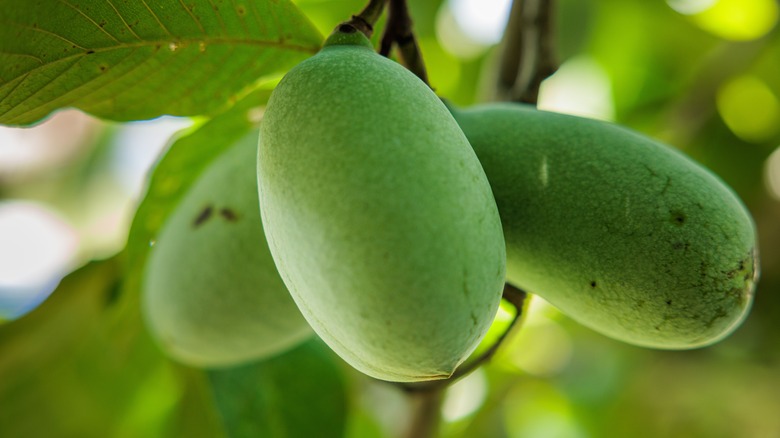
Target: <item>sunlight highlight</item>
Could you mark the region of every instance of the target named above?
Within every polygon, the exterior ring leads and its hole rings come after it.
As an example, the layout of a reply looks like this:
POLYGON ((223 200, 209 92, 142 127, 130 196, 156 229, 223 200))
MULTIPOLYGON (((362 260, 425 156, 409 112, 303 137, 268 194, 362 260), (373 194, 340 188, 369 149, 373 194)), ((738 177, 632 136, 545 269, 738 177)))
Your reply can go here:
POLYGON ((463 418, 477 411, 484 401, 488 390, 486 377, 482 368, 477 370, 461 380, 452 385, 447 391, 442 410, 445 421, 452 422, 463 418))
POLYGON ((456 22, 466 35, 475 41, 484 45, 490 45, 498 43, 501 39, 508 17, 511 4, 511 0, 450 0, 449 4, 456 22))
POLYGON ((614 105, 612 99, 612 92, 611 83, 608 75, 602 67, 592 58, 585 56, 580 56, 571 59, 562 64, 555 74, 543 82, 540 90, 538 107, 540 109, 610 121, 614 119, 614 105))
POLYGON ((731 80, 719 89, 717 95, 717 109, 726 125, 739 137, 746 141, 759 142, 770 139, 780 131, 780 102, 768 85, 756 76, 744 75, 731 80))
POLYGON ((47 297, 74 262, 79 243, 78 235, 72 227, 52 211, 39 204, 30 202, 11 201, 0 203, 0 317, 11 319, 17 317, 33 308, 47 297))
POLYGON ((764 178, 766 189, 773 198, 780 201, 780 147, 778 147, 768 158, 765 163, 764 178))
POLYGON ((764 36, 774 28, 778 20, 778 5, 776 0, 718 0, 710 7, 692 16, 692 20, 702 28, 715 35, 728 40, 741 41, 753 40, 764 36))

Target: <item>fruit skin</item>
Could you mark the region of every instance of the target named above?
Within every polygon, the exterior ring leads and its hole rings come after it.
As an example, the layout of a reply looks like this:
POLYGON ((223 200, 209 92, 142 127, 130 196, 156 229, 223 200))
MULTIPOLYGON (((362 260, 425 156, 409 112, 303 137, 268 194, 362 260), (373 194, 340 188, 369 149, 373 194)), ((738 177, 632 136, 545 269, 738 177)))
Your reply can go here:
POLYGON ((183 363, 200 367, 230 366, 275 355, 295 346, 311 336, 312 332, 295 305, 276 270, 266 242, 259 213, 256 186, 256 131, 222 154, 199 176, 162 227, 150 252, 144 277, 143 310, 147 325, 166 353, 183 363))
POLYGON ((728 335, 741 323, 750 308, 758 272, 755 228, 751 217, 737 196, 717 177, 677 151, 634 132, 609 123, 547 112, 515 104, 488 104, 465 110, 451 109, 477 154, 491 183, 501 215, 507 247, 507 281, 541 296, 577 321, 607 336, 641 346, 670 349, 687 349, 710 344, 728 335))
POLYGON ((401 66, 373 52, 367 39, 358 33, 335 32, 321 52, 292 69, 272 93, 262 126, 258 163, 258 179, 263 221, 274 259, 297 304, 317 334, 348 363, 365 374, 389 381, 413 381, 446 378, 473 351, 495 317, 504 284, 505 248, 498 212, 487 180, 476 157, 448 110, 426 85, 401 66))

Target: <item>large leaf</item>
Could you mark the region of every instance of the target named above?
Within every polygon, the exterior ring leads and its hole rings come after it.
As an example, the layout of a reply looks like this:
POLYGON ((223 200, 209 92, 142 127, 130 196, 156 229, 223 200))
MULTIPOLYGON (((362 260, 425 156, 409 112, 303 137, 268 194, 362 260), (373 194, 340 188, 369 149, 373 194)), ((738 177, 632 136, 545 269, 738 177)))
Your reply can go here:
POLYGON ((225 429, 231 438, 273 437, 278 438, 300 438, 305 437, 342 438, 345 432, 347 409, 347 399, 344 379, 330 352, 320 339, 314 339, 285 354, 263 362, 224 370, 215 370, 208 373, 216 406, 222 417, 225 429))
POLYGON ((240 101, 229 110, 208 121, 197 129, 178 138, 169 148, 164 156, 155 167, 144 198, 137 211, 130 230, 127 246, 127 271, 125 275, 125 288, 135 295, 140 287, 140 281, 149 248, 154 242, 156 234, 169 214, 176 206, 189 187, 213 159, 239 141, 257 142, 257 126, 262 105, 267 101, 270 91, 266 90, 257 90, 240 101))
POLYGON ((198 388, 205 386, 192 376, 204 380, 203 373, 176 366, 164 357, 143 328, 136 296, 120 293, 121 262, 116 258, 90 263, 66 277, 48 300, 30 313, 0 328, 0 437, 63 437, 98 438, 187 436, 217 438, 222 436, 222 429, 208 394, 197 397, 198 388))
POLYGON ((36 122, 58 108, 77 107, 97 116, 121 121, 151 118, 165 114, 186 116, 210 113, 220 108, 261 77, 281 72, 318 50, 322 38, 306 18, 287 0, 24 0, 0 0, 0 123, 18 125, 36 122))

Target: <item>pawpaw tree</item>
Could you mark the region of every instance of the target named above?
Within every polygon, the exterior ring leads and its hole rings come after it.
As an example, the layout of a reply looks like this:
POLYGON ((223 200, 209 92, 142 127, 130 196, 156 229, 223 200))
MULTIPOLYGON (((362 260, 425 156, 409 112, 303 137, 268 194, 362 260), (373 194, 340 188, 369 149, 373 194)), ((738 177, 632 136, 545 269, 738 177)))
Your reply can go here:
MULTIPOLYGON (((22 198, 62 212, 83 237, 68 264, 33 287, 4 283, 29 252, 8 224, 0 257, 0 363, 0 436, 408 437, 613 436, 764 436, 780 430, 773 414, 780 407, 777 339, 775 225, 780 215, 780 45, 777 2, 644 2, 517 0, 512 2, 369 0, 153 0, 0 2, 0 140, 11 152, 7 167, 0 164, 0 206, 22 198), (115 239, 101 245, 85 237, 97 232, 89 205, 108 204, 125 163, 119 151, 132 128, 174 119, 189 125, 172 135, 146 170, 141 193, 128 195, 115 239), (13 153, 24 148, 24 135, 49 129, 67 114, 89 122, 93 134, 76 138, 74 151, 25 170, 13 153)), ((45 141, 75 136, 73 126, 63 123, 45 141)))

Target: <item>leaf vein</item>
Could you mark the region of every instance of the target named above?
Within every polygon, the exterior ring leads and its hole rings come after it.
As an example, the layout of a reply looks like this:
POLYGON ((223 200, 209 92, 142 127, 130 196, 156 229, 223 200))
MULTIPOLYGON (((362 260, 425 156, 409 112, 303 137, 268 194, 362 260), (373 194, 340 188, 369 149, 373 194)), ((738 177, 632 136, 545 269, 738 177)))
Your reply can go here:
MULTIPOLYGON (((260 47, 276 47, 303 53, 314 53, 320 48, 275 41, 255 40, 243 38, 221 37, 210 39, 207 38, 179 40, 180 45, 185 46, 202 42, 212 45, 245 45, 251 47, 255 46, 260 47)), ((98 48, 94 50, 94 54, 109 52, 114 50, 118 50, 142 47, 162 47, 162 45, 170 43, 166 40, 158 41, 141 41, 137 43, 124 43, 120 46, 114 47, 98 48)), ((86 53, 77 53, 37 67, 33 68, 30 72, 46 68, 58 63, 67 61, 75 57, 88 56, 86 53)), ((8 82, 15 80, 17 78, 12 78, 8 82)))
POLYGON ((162 30, 167 33, 170 37, 175 38, 174 36, 160 20, 159 18, 148 5, 145 0, 141 0, 141 2, 152 15, 159 25, 162 30))
POLYGON ((186 10, 198 26, 203 34, 206 35, 207 33, 205 29, 202 25, 200 21, 184 3, 183 0, 179 0, 179 2, 184 10, 186 10))
POLYGON ((0 97, 0 103, 4 102, 6 98, 12 94, 27 78, 31 73, 32 72, 29 72, 24 75, 16 78, 8 82, 5 84, 9 84, 18 79, 19 79, 15 86, 12 87, 9 92, 5 94, 1 99, 0 97))
MULTIPOLYGON (((76 59, 72 64, 68 66, 59 74, 55 76, 48 81, 39 88, 21 100, 23 101, 18 102, 7 110, 1 113, 0 112, 0 117, 6 116, 10 112, 22 105, 29 100, 48 88, 52 84, 56 81, 61 78, 76 65, 86 58, 82 58, 80 59, 76 59)), ((36 107, 28 111, 33 110, 38 108, 36 107)))
POLYGON ((44 64, 44 61, 40 58, 34 55, 22 53, 16 53, 8 52, 0 50, 0 54, 14 56, 27 57, 31 58, 37 61, 41 64, 44 64))
POLYGON ((216 7, 212 1, 213 0, 208 0, 209 4, 214 12, 214 14, 220 24, 220 27, 223 33, 227 34, 226 27, 223 19, 219 11, 217 5, 216 7))
POLYGON ((82 10, 75 6, 71 4, 66 0, 58 0, 60 3, 64 4, 77 12, 89 21, 98 29, 110 38, 118 43, 120 42, 119 40, 108 32, 94 20, 83 12, 82 10))
MULTIPOLYGON (((157 85, 159 86, 153 88, 151 87, 134 94, 135 101, 142 101, 147 99, 144 96, 148 95, 153 96, 158 100, 161 96, 165 97, 165 93, 160 93, 159 90, 169 86, 168 82, 163 81, 157 85)), ((168 68, 170 64, 177 60, 177 56, 171 56, 159 65, 159 67, 151 71, 144 76, 145 81, 150 82, 151 78, 163 72, 168 68)), ((121 93, 116 94, 111 97, 116 98, 133 90, 130 87, 124 89, 121 93)), ((182 69, 190 66, 190 63, 183 63, 182 69)), ((171 77, 175 77, 173 74, 171 77)))
POLYGON ((86 51, 87 49, 64 37, 56 33, 37 27, 30 26, 14 22, 2 21, 4 23, 8 24, 25 29, 41 33, 55 37, 75 47, 86 51))
POLYGON ((126 21, 122 15, 117 9, 111 1, 112 0, 107 0, 108 3, 115 12, 120 19, 128 30, 135 36, 137 40, 142 40, 139 35, 136 34, 126 21))
MULTIPOLYGON (((99 77, 85 82, 77 87, 72 89, 53 100, 47 103, 47 107, 59 101, 63 101, 67 102, 67 96, 85 87, 90 86, 90 88, 87 93, 80 96, 74 97, 69 102, 76 102, 87 97, 92 94, 103 89, 91 87, 98 78, 99 77)), ((153 56, 148 58, 141 63, 136 64, 132 68, 115 78, 110 79, 110 81, 106 86, 111 86, 111 83, 115 83, 124 76, 140 67, 147 61, 154 58, 153 56)), ((17 119, 21 118, 34 111, 41 108, 35 107, 15 116, 17 119)), ((117 66, 132 56, 139 49, 136 48, 114 66, 117 66)))
POLYGON ((242 15, 238 13, 238 7, 235 3, 235 0, 230 0, 234 8, 234 11, 236 11, 236 15, 238 16, 240 24, 246 35, 251 35, 251 31, 247 28, 245 19, 242 15))

